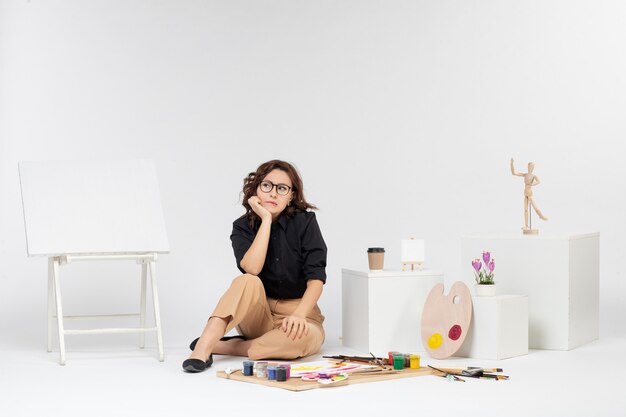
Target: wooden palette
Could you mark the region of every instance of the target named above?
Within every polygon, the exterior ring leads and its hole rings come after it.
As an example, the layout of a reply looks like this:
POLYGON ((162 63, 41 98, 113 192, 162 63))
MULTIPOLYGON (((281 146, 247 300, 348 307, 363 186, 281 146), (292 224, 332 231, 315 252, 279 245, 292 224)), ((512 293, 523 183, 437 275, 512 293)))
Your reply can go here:
POLYGON ((424 305, 421 324, 421 337, 424 348, 432 358, 439 359, 447 358, 453 355, 458 351, 467 335, 470 325, 472 313, 472 301, 469 288, 463 282, 457 281, 452 286, 448 295, 444 295, 444 285, 440 283, 434 286, 428 296, 424 305))
POLYGON ((292 391, 304 391, 319 388, 336 387, 361 383, 372 382, 419 376, 432 375, 433 371, 425 366, 417 369, 412 369, 408 368, 391 373, 382 374, 378 373, 350 374, 349 378, 336 384, 324 385, 314 381, 304 381, 300 378, 292 378, 284 382, 279 382, 272 380, 262 379, 255 376, 245 376, 239 371, 229 374, 223 371, 217 371, 215 376, 236 381, 252 383, 271 387, 280 388, 292 391))

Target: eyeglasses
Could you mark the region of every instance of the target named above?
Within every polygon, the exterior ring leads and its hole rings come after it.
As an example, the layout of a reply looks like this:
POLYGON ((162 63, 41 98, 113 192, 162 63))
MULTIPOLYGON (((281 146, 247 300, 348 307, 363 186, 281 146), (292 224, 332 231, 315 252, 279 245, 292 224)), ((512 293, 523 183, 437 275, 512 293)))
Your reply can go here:
POLYGON ((291 187, 284 184, 275 184, 270 181, 262 181, 259 186, 260 190, 265 193, 270 193, 274 187, 276 187, 276 191, 279 195, 284 196, 286 196, 291 191, 291 187))

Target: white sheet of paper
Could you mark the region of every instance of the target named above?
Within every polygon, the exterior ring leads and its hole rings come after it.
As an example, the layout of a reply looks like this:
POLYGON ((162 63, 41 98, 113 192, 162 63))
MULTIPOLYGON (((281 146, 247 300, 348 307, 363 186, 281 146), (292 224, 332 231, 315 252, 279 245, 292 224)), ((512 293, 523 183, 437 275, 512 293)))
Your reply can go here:
POLYGON ((321 372, 334 374, 336 373, 353 371, 357 370, 375 368, 372 366, 367 364, 349 363, 341 366, 336 362, 325 360, 320 361, 297 363, 291 363, 290 377, 297 378, 304 376, 321 372))

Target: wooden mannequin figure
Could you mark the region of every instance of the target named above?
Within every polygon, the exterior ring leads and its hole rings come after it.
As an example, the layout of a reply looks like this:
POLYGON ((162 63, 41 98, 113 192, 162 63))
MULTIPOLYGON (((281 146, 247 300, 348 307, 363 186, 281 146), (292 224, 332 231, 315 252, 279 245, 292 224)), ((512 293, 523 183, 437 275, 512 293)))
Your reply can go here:
POLYGON ((510 159, 510 166, 512 175, 523 177, 525 186, 524 193, 524 226, 522 229, 524 234, 538 234, 538 229, 532 229, 529 224, 529 206, 532 206, 539 218, 545 221, 548 220, 541 212, 536 205, 533 199, 532 187, 541 183, 539 179, 533 172, 534 168, 534 162, 528 162, 528 173, 520 173, 515 171, 513 158, 510 159))

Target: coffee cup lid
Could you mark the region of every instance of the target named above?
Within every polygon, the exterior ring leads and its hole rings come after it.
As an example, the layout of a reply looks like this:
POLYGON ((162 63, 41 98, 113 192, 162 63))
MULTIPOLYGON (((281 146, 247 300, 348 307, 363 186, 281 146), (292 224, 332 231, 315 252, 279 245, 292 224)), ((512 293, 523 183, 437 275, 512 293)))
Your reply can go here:
POLYGON ((367 252, 370 253, 384 253, 385 251, 385 249, 381 247, 371 247, 373 248, 368 248, 367 252))

